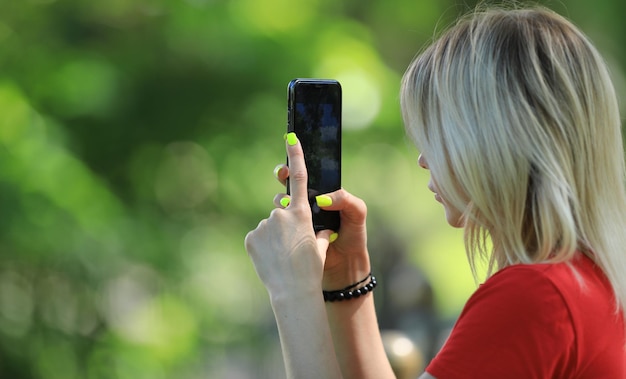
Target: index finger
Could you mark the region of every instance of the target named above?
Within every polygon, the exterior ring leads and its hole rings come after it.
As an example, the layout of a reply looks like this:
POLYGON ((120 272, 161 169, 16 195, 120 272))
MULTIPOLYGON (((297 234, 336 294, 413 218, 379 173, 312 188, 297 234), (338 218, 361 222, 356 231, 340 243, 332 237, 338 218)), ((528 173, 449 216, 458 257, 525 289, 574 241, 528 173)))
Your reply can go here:
POLYGON ((307 171, 302 147, 295 133, 291 132, 288 133, 286 138, 287 146, 287 153, 289 165, 289 193, 291 197, 291 204, 308 204, 307 175, 307 171))

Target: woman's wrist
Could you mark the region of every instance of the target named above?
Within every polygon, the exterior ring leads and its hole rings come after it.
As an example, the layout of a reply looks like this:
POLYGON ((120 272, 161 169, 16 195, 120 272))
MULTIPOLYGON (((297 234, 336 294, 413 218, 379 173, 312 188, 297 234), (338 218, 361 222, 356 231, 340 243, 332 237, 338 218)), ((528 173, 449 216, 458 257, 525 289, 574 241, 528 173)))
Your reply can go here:
POLYGON ((333 267, 327 268, 325 269, 322 284, 322 289, 325 291, 333 291, 344 288, 358 282, 371 273, 371 267, 367 251, 362 255, 361 259, 353 259, 347 262, 343 262, 333 267))
POLYGON ((269 292, 270 302, 273 307, 280 307, 292 304, 300 304, 307 299, 320 298, 322 291, 319 285, 315 287, 308 287, 292 286, 287 288, 283 288, 269 292))
POLYGON ((367 276, 359 281, 352 284, 341 289, 329 291, 322 291, 324 300, 326 302, 331 302, 349 300, 355 299, 365 295, 370 292, 372 292, 377 285, 377 280, 370 272, 367 276))

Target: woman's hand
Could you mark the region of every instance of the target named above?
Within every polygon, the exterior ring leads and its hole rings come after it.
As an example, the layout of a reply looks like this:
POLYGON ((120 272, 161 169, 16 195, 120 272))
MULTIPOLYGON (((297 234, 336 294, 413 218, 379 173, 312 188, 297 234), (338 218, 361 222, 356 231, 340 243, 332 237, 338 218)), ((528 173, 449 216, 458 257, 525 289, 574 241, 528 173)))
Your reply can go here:
POLYGON ((247 234, 245 241, 245 246, 252 260, 258 275, 268 290, 271 296, 281 296, 311 294, 319 295, 327 249, 332 231, 326 230, 315 235, 311 221, 312 217, 307 194, 307 173, 302 148, 295 135, 291 134, 287 140, 287 152, 291 166, 290 173, 291 198, 289 204, 285 207, 280 206, 273 210, 268 218, 260 222, 256 229, 247 234))
MULTIPOLYGON (((343 288, 364 278, 371 271, 367 243, 366 221, 367 209, 364 201, 341 188, 340 190, 317 197, 319 206, 325 210, 333 210, 340 211, 341 224, 337 239, 328 246, 324 268, 323 288, 328 291, 343 288)), ((294 172, 293 162, 291 170, 284 164, 276 166, 274 173, 278 180, 284 185, 291 172, 294 172)), ((274 203, 277 208, 283 208, 292 201, 287 194, 277 194, 274 199, 274 203)), ((292 176, 290 183, 294 180, 292 176)), ((317 234, 324 233, 328 231, 324 231, 317 234)))
POLYGON ((333 210, 340 211, 340 230, 337 238, 328 248, 324 269, 323 288, 327 290, 337 290, 362 280, 371 270, 369 256, 367 248, 367 240, 366 221, 367 209, 364 201, 343 189, 322 196, 327 196, 331 204, 326 206, 320 205, 321 201, 318 196, 318 205, 325 210, 333 210))
POLYGON ((315 235, 307 190, 307 173, 302 149, 294 134, 287 137, 287 151, 290 167, 279 165, 275 171, 277 177, 283 184, 289 176, 290 196, 281 193, 274 198, 276 209, 252 231, 246 237, 245 244, 259 276, 269 291, 272 308, 276 318, 288 378, 339 378, 343 369, 345 377, 389 378, 394 376, 380 340, 372 295, 343 302, 324 302, 321 290, 338 290, 360 281, 371 271, 366 244, 366 207, 364 202, 342 189, 315 198, 322 209, 340 211, 341 225, 339 231, 323 230, 315 235), (330 240, 335 231, 339 237, 330 240))

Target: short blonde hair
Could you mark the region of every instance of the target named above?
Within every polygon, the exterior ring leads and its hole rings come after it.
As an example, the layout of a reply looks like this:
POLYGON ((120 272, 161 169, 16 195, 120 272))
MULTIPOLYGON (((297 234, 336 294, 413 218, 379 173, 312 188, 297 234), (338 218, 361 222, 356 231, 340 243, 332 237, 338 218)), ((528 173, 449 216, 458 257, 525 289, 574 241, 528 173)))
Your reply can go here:
POLYGON ((615 92, 605 63, 588 38, 566 19, 545 8, 530 9, 490 9, 477 11, 461 19, 441 36, 411 63, 402 80, 401 103, 406 130, 426 159, 442 196, 463 213, 467 252, 474 274, 477 255, 489 259, 489 273, 510 264, 556 261, 567 261, 579 250, 593 258, 612 282, 619 304, 626 304, 626 208, 625 171, 619 111, 615 92))

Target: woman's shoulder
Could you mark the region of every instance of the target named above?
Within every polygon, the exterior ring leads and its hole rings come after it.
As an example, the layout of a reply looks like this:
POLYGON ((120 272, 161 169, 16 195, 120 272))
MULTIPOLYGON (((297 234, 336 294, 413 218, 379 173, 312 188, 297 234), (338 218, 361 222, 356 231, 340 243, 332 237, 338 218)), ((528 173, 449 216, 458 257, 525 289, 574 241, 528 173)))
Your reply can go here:
POLYGON ((552 274, 561 270, 557 265, 538 265, 514 265, 500 270, 479 287, 467 302, 446 344, 428 369, 435 376, 461 377, 462 373, 472 372, 487 377, 566 377, 552 374, 558 372, 566 372, 568 364, 575 359, 575 350, 576 337, 568 305, 557 286, 551 281, 552 274), (556 369, 552 363, 557 359, 561 365, 556 369))
POLYGON ((571 260, 560 262, 551 262, 527 264, 517 264, 506 267, 500 270, 488 279, 478 290, 494 288, 527 294, 537 295, 538 290, 541 294, 553 293, 561 296, 566 303, 573 301, 580 302, 585 296, 591 299, 604 298, 613 302, 611 286, 601 269, 587 256, 578 252, 571 260))
POLYGON ((568 262, 512 265, 500 270, 479 287, 468 301, 442 351, 428 368, 435 377, 461 377, 466 372, 485 373, 482 377, 573 377, 580 374, 585 377, 615 377, 615 372, 622 372, 624 367, 623 338, 624 326, 616 313, 611 288, 607 287, 601 271, 589 258, 580 255, 568 262))
POLYGON ((623 332, 623 315, 616 313, 616 304, 612 287, 601 269, 588 257, 580 253, 567 262, 512 265, 501 270, 489 278, 474 294, 467 304, 482 307, 489 304, 506 311, 508 316, 526 318, 518 312, 533 314, 532 322, 538 325, 554 325, 558 320, 569 327, 580 340, 587 335, 596 335, 600 333, 616 333, 623 332))
POLYGON ((554 317, 554 311, 559 309, 562 316, 567 317, 567 302, 563 295, 563 288, 573 285, 576 280, 567 263, 536 263, 534 264, 519 264, 511 265, 501 269, 488 278, 474 293, 467 302, 466 309, 476 307, 483 309, 497 309, 502 312, 508 312, 510 317, 523 316, 519 312, 527 313, 529 309, 549 308, 554 317))

